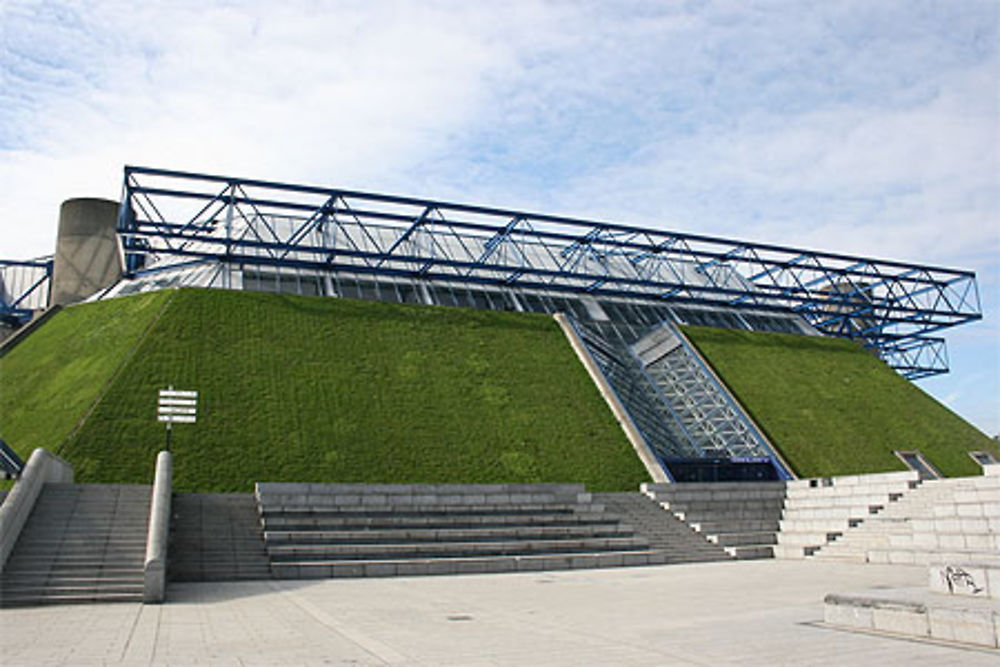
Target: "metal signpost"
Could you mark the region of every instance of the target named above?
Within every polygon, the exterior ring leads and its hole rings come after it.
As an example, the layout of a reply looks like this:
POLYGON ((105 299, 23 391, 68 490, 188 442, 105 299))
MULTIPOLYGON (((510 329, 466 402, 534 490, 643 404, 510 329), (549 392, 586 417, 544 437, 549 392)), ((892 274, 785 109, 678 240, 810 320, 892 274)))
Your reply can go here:
POLYGON ((197 403, 198 391, 176 390, 171 386, 166 389, 159 391, 158 408, 158 422, 166 422, 166 451, 170 450, 172 423, 195 423, 197 414, 197 403))

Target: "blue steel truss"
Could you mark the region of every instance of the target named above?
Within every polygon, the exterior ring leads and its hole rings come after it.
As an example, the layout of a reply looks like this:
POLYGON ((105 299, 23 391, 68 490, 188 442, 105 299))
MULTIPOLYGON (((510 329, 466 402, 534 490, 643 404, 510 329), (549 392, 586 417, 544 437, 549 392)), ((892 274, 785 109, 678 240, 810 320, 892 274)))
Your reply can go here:
POLYGON ((859 340, 906 376, 913 378, 948 371, 942 340, 929 334, 981 318, 980 301, 974 272, 953 269, 538 214, 338 189, 127 166, 118 225, 128 276, 135 277, 185 263, 214 260, 230 266, 294 268, 329 273, 341 272, 486 287, 507 287, 742 309, 798 313, 822 333, 859 340))
POLYGON ((18 326, 30 320, 36 311, 48 306, 49 292, 53 263, 51 256, 32 260, 0 260, 0 321, 13 326, 18 326))

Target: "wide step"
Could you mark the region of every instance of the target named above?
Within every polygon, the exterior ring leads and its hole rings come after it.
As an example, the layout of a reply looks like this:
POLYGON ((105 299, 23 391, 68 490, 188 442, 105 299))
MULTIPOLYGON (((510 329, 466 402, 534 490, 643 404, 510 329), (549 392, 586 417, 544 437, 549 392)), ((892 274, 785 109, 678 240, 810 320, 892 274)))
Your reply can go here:
MULTIPOLYGON (((705 549, 653 548, 652 540, 637 531, 630 515, 627 520, 604 505, 607 498, 588 494, 581 485, 378 485, 284 484, 258 484, 256 495, 264 528, 264 538, 273 574, 281 578, 396 576, 495 572, 659 564, 726 558, 709 544, 705 549)), ((660 509, 666 521, 676 521, 660 509)))

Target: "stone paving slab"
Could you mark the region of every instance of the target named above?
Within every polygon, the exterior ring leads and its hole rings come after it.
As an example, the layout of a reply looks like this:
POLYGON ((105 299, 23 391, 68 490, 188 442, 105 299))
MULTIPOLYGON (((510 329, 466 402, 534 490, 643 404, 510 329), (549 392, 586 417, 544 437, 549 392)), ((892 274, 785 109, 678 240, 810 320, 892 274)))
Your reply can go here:
POLYGON ((420 578, 174 584, 168 590, 168 604, 146 607, 132 603, 0 610, 4 665, 462 665, 466 666, 533 665, 853 665, 997 665, 997 651, 972 650, 822 628, 823 598, 828 591, 925 584, 926 568, 789 561, 748 561, 605 570, 420 578))

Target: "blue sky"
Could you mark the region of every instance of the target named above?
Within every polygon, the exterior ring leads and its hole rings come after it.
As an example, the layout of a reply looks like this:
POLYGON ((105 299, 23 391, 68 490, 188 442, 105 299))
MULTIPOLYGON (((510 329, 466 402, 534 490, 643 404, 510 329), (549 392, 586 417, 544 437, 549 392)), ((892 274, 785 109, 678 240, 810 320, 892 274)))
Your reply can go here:
POLYGON ((0 216, 4 257, 26 257, 52 252, 58 204, 71 196, 117 197, 124 163, 226 173, 457 200, 974 269, 979 277, 985 320, 947 333, 953 372, 920 385, 992 435, 1000 431, 1000 2, 993 0, 646 2, 252 2, 4 2, 0 9, 0 216))

